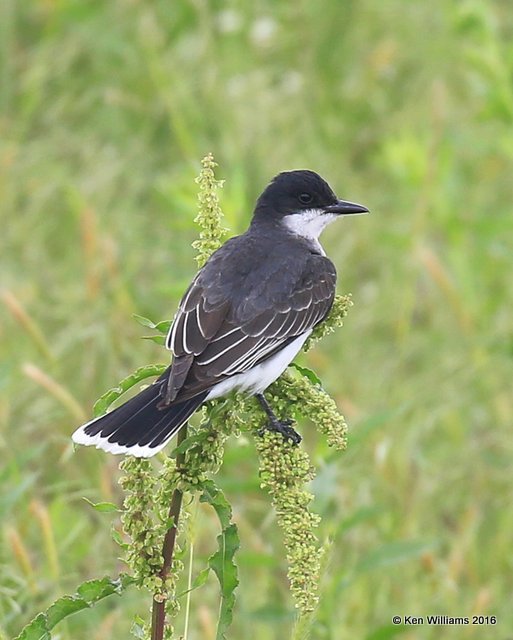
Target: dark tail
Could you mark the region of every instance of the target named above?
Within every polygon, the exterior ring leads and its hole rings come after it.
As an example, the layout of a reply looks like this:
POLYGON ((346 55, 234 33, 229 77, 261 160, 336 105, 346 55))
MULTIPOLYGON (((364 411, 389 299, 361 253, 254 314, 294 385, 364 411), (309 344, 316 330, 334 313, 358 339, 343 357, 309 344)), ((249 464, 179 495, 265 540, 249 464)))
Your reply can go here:
POLYGON ((183 402, 174 402, 168 408, 160 409, 156 407, 161 399, 160 392, 162 383, 157 381, 119 407, 83 425, 73 433, 72 438, 74 442, 85 445, 92 445, 115 454, 124 453, 140 457, 151 457, 163 448, 173 436, 202 403, 208 394, 208 390, 183 402))

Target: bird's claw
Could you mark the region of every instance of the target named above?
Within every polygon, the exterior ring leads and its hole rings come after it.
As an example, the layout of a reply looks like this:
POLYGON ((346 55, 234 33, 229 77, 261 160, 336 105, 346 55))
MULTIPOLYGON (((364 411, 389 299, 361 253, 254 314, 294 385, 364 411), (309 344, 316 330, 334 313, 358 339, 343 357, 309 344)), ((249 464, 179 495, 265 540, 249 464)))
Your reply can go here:
POLYGON ((263 436, 266 430, 279 433, 282 435, 285 440, 290 440, 295 445, 299 445, 302 440, 301 435, 294 430, 291 425, 295 423, 292 419, 277 420, 271 420, 263 427, 259 430, 258 435, 263 436))

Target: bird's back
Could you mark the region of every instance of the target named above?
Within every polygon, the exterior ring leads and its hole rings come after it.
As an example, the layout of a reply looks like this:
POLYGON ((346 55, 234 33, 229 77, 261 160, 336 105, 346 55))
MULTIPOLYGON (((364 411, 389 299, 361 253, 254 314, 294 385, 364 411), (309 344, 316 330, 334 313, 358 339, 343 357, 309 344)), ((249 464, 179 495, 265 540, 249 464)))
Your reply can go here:
POLYGON ((313 250, 306 241, 291 234, 279 231, 272 227, 255 232, 251 227, 245 234, 232 238, 213 254, 196 279, 197 284, 204 290, 206 302, 213 306, 227 301, 230 308, 227 315, 227 320, 238 324, 247 322, 269 308, 282 312, 291 306, 291 295, 298 290, 323 280, 329 280, 329 287, 335 288, 336 272, 334 265, 328 258, 313 250))

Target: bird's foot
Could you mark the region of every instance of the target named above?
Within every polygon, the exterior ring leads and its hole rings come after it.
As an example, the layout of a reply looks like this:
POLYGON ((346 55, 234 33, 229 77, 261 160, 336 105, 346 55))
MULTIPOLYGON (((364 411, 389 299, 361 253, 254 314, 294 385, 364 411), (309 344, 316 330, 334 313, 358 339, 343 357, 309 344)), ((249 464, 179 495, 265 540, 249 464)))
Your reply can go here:
POLYGON ((302 439, 301 435, 294 430, 291 425, 295 422, 289 419, 281 420, 277 418, 270 418, 269 422, 263 427, 258 432, 260 436, 263 436, 266 430, 279 433, 282 435, 285 440, 290 440, 294 445, 299 445, 302 439))
POLYGON ((295 421, 288 419, 280 420, 274 413, 271 407, 265 398, 263 394, 256 394, 256 398, 261 405, 268 418, 269 422, 258 432, 261 437, 265 432, 267 430, 280 433, 285 440, 290 440, 293 444, 298 445, 302 439, 300 435, 291 426, 295 421))

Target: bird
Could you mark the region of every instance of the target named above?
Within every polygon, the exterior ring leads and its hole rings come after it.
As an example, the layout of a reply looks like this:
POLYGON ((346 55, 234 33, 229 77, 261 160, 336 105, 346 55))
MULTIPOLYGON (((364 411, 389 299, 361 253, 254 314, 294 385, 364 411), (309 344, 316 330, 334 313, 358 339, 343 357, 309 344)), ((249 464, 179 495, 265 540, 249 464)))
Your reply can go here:
POLYGON ((282 374, 298 353, 314 328, 326 318, 334 301, 337 275, 335 267, 320 244, 319 237, 328 224, 347 215, 363 214, 369 211, 365 206, 338 198, 327 182, 316 172, 303 169, 282 172, 273 178, 257 200, 249 227, 243 234, 230 238, 213 253, 194 278, 182 298, 166 338, 166 346, 172 353, 171 364, 158 379, 120 406, 78 428, 71 437, 75 443, 94 446, 114 454, 128 454, 138 457, 150 457, 161 451, 198 408, 208 401, 237 392, 256 397, 267 417, 267 428, 298 444, 302 438, 292 427, 292 421, 278 418, 263 393, 282 374))

